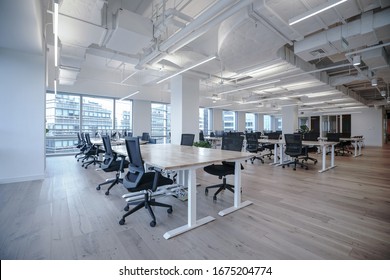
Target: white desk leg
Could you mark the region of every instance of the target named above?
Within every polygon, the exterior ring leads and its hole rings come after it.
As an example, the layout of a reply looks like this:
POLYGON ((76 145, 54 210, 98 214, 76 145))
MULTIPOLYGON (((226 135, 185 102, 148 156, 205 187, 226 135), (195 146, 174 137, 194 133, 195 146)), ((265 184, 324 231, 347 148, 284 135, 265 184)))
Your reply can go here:
POLYGON ((274 165, 278 164, 277 163, 277 158, 278 150, 278 146, 275 142, 274 147, 274 165))
POLYGON ((199 220, 196 219, 196 169, 185 170, 186 175, 182 177, 187 177, 188 193, 188 224, 175 229, 169 231, 164 234, 164 239, 168 239, 188 231, 198 227, 216 219, 212 216, 208 216, 199 220))
POLYGON ((334 145, 331 145, 331 163, 330 167, 326 168, 326 145, 323 145, 322 148, 322 169, 317 172, 319 172, 321 173, 333 168, 336 167, 334 163, 335 152, 334 151, 334 145))
POLYGON ((235 165, 234 187, 234 206, 223 210, 218 213, 220 216, 224 216, 238 210, 251 204, 253 203, 250 201, 246 201, 241 203, 241 164, 238 160, 237 162, 236 160, 235 165))

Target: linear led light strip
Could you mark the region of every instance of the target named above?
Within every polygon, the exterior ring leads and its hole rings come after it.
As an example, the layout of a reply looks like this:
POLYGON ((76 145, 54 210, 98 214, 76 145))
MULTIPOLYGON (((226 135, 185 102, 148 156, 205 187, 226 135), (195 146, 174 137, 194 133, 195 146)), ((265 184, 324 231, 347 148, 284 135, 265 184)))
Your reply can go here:
POLYGON ((122 101, 126 99, 139 93, 141 91, 138 90, 134 92, 124 97, 123 97, 120 99, 118 100, 122 101))
POLYGON ((218 95, 225 94, 226 94, 243 90, 252 88, 259 87, 261 86, 270 84, 280 82, 280 79, 276 79, 278 80, 274 80, 266 82, 253 85, 245 86, 247 87, 242 87, 231 90, 226 91, 218 93, 218 95))
POLYGON ((158 81, 157 80, 157 84, 162 83, 162 82, 172 78, 191 69, 208 62, 216 58, 216 56, 212 56, 212 57, 206 59, 194 65, 188 67, 176 73, 165 78, 158 81))
POLYGON ((322 12, 338 5, 347 1, 348 0, 331 0, 333 1, 329 1, 319 6, 318 7, 308 11, 299 16, 293 18, 289 20, 289 24, 290 26, 306 19, 313 16, 318 14, 322 12))
POLYGON ((54 2, 54 20, 53 24, 54 42, 54 62, 56 68, 58 65, 58 3, 56 2, 54 2))

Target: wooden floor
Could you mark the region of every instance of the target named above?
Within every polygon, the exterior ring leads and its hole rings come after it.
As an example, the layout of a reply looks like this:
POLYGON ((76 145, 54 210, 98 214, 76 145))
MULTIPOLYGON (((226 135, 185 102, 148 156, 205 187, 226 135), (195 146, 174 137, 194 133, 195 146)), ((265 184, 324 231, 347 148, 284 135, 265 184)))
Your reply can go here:
POLYGON ((310 170, 274 167, 257 161, 253 164, 244 162, 242 183, 244 200, 250 199, 255 204, 224 217, 218 216, 217 212, 232 205, 232 193, 226 191, 219 196, 217 202, 212 201, 212 192, 205 197, 204 186, 220 182, 218 178, 198 170, 198 217, 215 216, 215 221, 169 240, 163 239, 163 234, 169 230, 185 224, 187 217, 187 204, 173 197, 162 197, 160 201, 172 204, 175 211, 169 215, 164 208, 155 208, 158 225, 154 228, 149 227, 150 217, 146 210, 142 209, 128 218, 124 226, 117 224, 123 212, 124 200, 120 197, 127 191, 121 186, 116 186, 109 196, 95 189, 96 185, 113 175, 92 169, 84 170, 72 156, 47 158, 47 171, 45 180, 0 185, 0 259, 7 259, 305 259, 390 259, 390 145, 383 148, 364 148, 362 157, 336 157, 337 168, 324 173, 318 173, 321 163, 320 158, 317 165, 310 164, 310 170))

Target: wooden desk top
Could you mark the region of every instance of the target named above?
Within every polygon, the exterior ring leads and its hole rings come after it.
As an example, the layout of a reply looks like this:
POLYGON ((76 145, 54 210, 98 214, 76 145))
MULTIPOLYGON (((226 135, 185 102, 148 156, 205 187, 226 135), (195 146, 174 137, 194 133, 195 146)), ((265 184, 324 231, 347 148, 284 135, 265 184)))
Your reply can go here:
MULTIPOLYGON (((328 146, 338 144, 338 142, 319 141, 318 141, 302 141, 302 144, 306 146, 328 146)), ((285 144, 285 142, 284 140, 266 139, 259 139, 258 142, 261 143, 279 144, 285 144)))
MULTIPOLYGON (((172 170, 185 169, 189 167, 199 167, 208 165, 214 163, 219 163, 222 161, 234 161, 247 159, 253 156, 251 153, 243 152, 230 151, 217 149, 203 148, 191 146, 185 146, 173 144, 152 144, 150 145, 142 145, 141 148, 142 157, 145 163, 165 170, 172 170)), ((125 145, 113 148, 113 150, 119 154, 126 155, 127 157, 127 151, 125 145)))

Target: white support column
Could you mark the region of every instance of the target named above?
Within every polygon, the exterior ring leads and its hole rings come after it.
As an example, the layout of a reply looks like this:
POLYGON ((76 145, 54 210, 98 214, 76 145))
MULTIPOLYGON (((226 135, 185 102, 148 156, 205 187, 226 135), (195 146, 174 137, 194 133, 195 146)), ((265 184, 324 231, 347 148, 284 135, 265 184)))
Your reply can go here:
POLYGON ((223 130, 223 128, 222 109, 215 109, 217 108, 213 109, 213 130, 223 130))
POLYGON ((237 122, 237 126, 236 131, 240 132, 244 132, 246 128, 246 113, 244 112, 237 112, 236 115, 237 113, 237 118, 238 118, 237 122))
POLYGON ((264 130, 264 114, 256 114, 257 118, 257 124, 256 131, 258 131, 263 132, 264 130))
POLYGON ((282 107, 282 128, 283 134, 296 132, 298 128, 298 107, 297 105, 295 106, 288 106, 282 107))
POLYGON ((151 102, 149 101, 137 100, 133 100, 133 135, 134 137, 139 136, 141 136, 143 132, 146 132, 151 133, 151 102), (143 117, 138 117, 138 116, 142 116, 143 117))
POLYGON ((182 133, 190 133, 195 134, 195 141, 198 141, 199 135, 199 80, 179 75, 171 79, 171 87, 172 91, 171 96, 171 143, 176 144, 180 144, 182 133))

